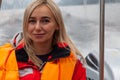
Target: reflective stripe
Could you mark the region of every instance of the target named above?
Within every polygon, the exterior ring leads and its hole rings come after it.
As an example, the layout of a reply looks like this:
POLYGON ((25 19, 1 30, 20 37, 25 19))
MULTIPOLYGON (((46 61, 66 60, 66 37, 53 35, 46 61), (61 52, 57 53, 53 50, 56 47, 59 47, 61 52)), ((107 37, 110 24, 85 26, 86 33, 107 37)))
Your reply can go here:
POLYGON ((33 69, 31 68, 25 68, 20 70, 19 69, 19 73, 20 77, 23 77, 29 74, 33 74, 33 69))

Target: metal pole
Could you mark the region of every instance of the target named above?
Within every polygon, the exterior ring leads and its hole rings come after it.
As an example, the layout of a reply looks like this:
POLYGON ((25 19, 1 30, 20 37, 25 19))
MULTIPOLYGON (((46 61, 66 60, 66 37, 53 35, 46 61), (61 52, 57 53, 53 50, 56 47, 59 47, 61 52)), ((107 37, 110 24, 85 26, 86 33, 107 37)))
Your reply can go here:
POLYGON ((1 8, 2 0, 0 0, 0 10, 1 8))
POLYGON ((100 56, 99 57, 100 61, 99 59, 100 63, 100 72, 99 77, 100 79, 98 80, 104 80, 104 28, 105 14, 105 0, 100 0, 100 45, 99 43, 100 47, 100 56))

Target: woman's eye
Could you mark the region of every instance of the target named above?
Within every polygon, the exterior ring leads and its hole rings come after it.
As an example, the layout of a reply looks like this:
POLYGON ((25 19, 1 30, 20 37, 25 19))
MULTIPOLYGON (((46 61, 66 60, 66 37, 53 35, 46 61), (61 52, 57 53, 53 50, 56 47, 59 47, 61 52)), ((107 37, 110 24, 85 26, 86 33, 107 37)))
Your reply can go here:
POLYGON ((29 23, 33 24, 36 23, 36 20, 29 20, 29 23))
POLYGON ((51 21, 48 19, 44 19, 40 21, 43 23, 49 23, 51 21))

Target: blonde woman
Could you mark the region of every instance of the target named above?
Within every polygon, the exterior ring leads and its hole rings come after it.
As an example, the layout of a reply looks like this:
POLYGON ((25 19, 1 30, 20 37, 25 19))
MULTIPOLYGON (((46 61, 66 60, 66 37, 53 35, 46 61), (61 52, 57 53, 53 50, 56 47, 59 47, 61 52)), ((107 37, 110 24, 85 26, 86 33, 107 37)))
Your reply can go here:
POLYGON ((26 8, 24 15, 23 26, 23 38, 21 42, 14 48, 13 48, 11 44, 7 44, 1 47, 0 48, 0 53, 5 53, 1 55, 0 56, 0 57, 4 56, 4 58, 1 62, 0 60, 0 64, 3 63, 0 66, 0 70, 2 70, 2 72, 0 74, 0 80, 86 80, 86 70, 83 66, 84 62, 83 64, 80 59, 78 59, 76 55, 78 54, 82 58, 83 58, 81 53, 79 52, 70 39, 67 34, 65 28, 64 24, 60 10, 56 4, 51 0, 37 0, 33 2, 26 8))

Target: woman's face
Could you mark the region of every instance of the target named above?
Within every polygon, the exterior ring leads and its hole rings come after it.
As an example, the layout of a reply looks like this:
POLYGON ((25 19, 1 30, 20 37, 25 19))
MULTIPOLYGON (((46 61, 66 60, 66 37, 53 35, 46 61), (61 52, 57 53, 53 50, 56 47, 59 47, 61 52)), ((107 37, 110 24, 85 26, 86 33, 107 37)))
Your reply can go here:
POLYGON ((30 38, 33 42, 34 43, 38 43, 36 44, 41 43, 45 43, 52 42, 53 37, 55 30, 58 30, 58 27, 56 22, 52 13, 48 7, 44 5, 40 6, 39 6, 35 9, 34 10, 31 15, 28 21, 28 34, 30 38))

